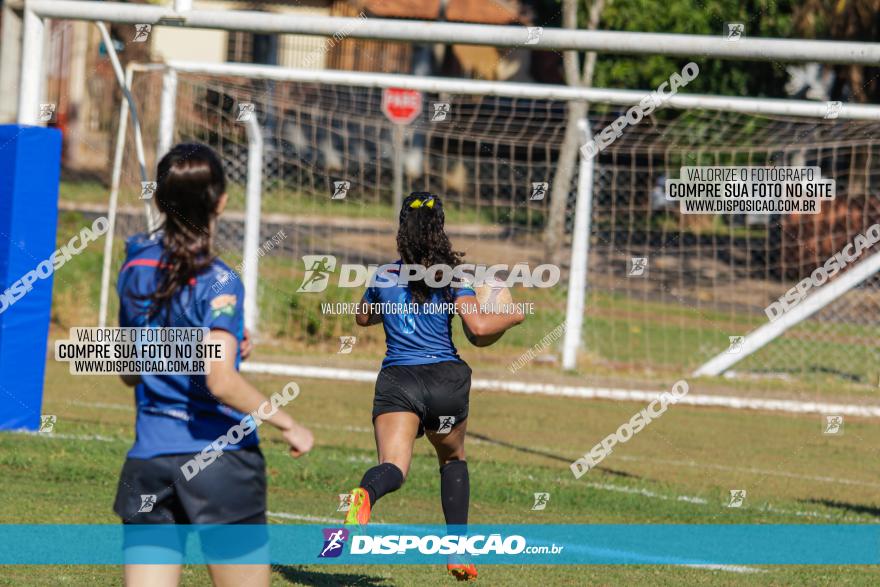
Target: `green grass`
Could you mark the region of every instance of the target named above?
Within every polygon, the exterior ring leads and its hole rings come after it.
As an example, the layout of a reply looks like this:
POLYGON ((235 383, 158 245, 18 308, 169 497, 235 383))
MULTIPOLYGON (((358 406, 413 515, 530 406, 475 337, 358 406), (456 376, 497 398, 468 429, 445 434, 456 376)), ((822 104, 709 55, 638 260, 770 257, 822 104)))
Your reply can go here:
MULTIPOLYGON (((392 205, 390 191, 385 201, 378 201, 361 199, 355 190, 344 200, 331 201, 329 187, 326 194, 293 189, 279 182, 270 182, 263 185, 261 208, 264 214, 275 213, 293 215, 338 217, 387 220, 396 218, 398 212, 392 205)), ((60 181, 59 198, 67 202, 106 205, 109 199, 110 188, 95 181, 60 181)), ((500 220, 492 216, 493 208, 489 207, 478 210, 472 207, 463 208, 452 203, 445 208, 447 221, 456 224, 492 224, 500 220)), ((245 210, 246 196, 243 184, 229 183, 227 191, 229 198, 227 210, 241 212, 245 210)), ((141 206, 140 191, 131 185, 120 185, 119 200, 121 206, 141 206)))
MULTIPOLYGON (((583 334, 586 349, 579 360, 578 376, 602 375, 630 381, 645 376, 676 377, 689 372, 728 346, 728 335, 745 333, 762 324, 761 317, 633 297, 615 293, 592 291, 588 297, 583 334)), ((321 361, 324 353, 337 346, 339 336, 357 334, 359 355, 378 361, 384 352, 382 328, 356 329, 350 316, 325 316, 321 310, 321 302, 352 302, 360 299, 361 289, 339 288, 332 282, 322 295, 296 293, 304 275, 301 261, 289 257, 267 256, 260 260, 259 303, 263 338, 262 343, 282 354, 308 355, 303 348, 313 349, 310 360, 321 361)), ((877 326, 823 323, 821 337, 806 344, 801 336, 817 337, 808 330, 816 326, 807 322, 737 366, 745 371, 790 373, 794 381, 787 385, 795 394, 806 389, 823 393, 844 392, 861 396, 873 393, 880 374, 876 350, 861 342, 877 338, 877 326), (846 365, 847 373, 818 369, 817 365, 846 365)), ((93 243, 55 274, 52 324, 63 329, 97 323, 104 240, 93 243)), ((489 351, 475 352, 476 360, 503 369, 564 321, 565 288, 515 290, 516 300, 533 302, 537 313, 509 332, 489 351)), ((62 212, 57 241, 62 244, 87 224, 80 213, 62 212)), ((114 247, 113 284, 122 259, 124 243, 117 240, 114 247)), ((118 307, 116 295, 111 291, 108 316, 113 325, 118 307)), ((454 339, 459 348, 468 346, 457 320, 454 339)), ((240 261, 240 257, 228 256, 223 259, 234 268, 240 261)), ((778 383, 760 382, 763 389, 770 389, 778 383)), ((548 352, 558 352, 558 341, 548 352)), ((540 374, 540 367, 529 366, 540 374)))
MULTIPOLYGON (((818 417, 675 406, 583 478, 575 481, 567 464, 629 418, 642 404, 476 392, 472 394, 467 453, 472 479, 471 523, 880 523, 880 483, 875 474, 880 432, 875 422, 847 419, 843 436, 822 436, 818 417), (725 508, 728 491, 746 488, 748 499, 743 509, 725 508), (533 492, 549 491, 552 499, 544 512, 530 512, 533 492), (702 499, 705 503, 681 501, 678 496, 702 499)), ((111 507, 121 464, 133 438, 132 392, 112 377, 71 376, 64 364, 48 362, 43 413, 56 415, 55 437, 0 433, 0 523, 117 523, 111 507), (78 436, 104 436, 110 441, 88 441, 78 436)), ((269 511, 336 518, 336 495, 354 485, 375 457, 370 423, 371 385, 299 379, 302 392, 289 411, 316 432, 316 448, 302 460, 290 460, 274 429, 261 429, 269 483, 269 511)), ((877 584, 876 567, 761 567, 762 573, 742 576, 727 572, 673 567, 586 567, 482 566, 482 585, 564 585, 605 584, 716 585, 749 584, 772 585, 841 583, 851 585, 877 584)), ((417 441, 413 467, 404 488, 385 497, 374 511, 377 523, 442 523, 437 465, 426 440, 417 441)), ((356 566, 352 567, 281 567, 273 572, 273 585, 441 585, 451 583, 438 567, 356 566)), ((0 572, 0 585, 119 585, 119 568, 58 566, 54 567, 7 567, 0 572)), ((279 390, 287 380, 263 376, 250 378, 266 394, 279 390)), ((206 571, 194 566, 185 570, 184 585, 208 585, 206 571)), ((274 517, 273 523, 292 523, 274 517)))

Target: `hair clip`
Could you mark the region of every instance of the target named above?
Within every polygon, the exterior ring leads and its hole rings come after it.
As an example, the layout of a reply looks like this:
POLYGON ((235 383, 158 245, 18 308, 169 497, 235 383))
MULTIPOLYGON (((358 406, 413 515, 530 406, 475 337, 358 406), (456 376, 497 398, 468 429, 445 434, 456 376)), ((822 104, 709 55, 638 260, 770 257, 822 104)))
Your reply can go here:
POLYGON ((430 208, 433 208, 435 200, 433 196, 428 196, 425 200, 417 199, 413 200, 410 204, 410 208, 417 209, 423 206, 430 208))

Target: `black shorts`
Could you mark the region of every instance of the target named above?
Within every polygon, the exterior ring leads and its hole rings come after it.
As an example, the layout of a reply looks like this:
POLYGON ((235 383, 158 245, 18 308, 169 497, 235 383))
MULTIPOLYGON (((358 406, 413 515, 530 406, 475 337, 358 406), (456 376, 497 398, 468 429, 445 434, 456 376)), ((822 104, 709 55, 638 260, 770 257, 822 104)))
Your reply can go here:
POLYGON ((121 517, 124 524, 266 524, 266 490, 265 461, 258 447, 249 447, 227 451, 188 480, 180 468, 196 455, 167 455, 144 459, 127 459, 122 469, 113 510, 121 517))
POLYGON ((425 430, 436 432, 448 432, 453 427, 466 419, 468 414, 472 370, 464 361, 448 361, 439 363, 418 365, 400 365, 383 368, 379 373, 376 383, 372 417, 374 421, 381 414, 395 412, 410 412, 416 414, 420 421, 418 436, 422 436, 425 430))

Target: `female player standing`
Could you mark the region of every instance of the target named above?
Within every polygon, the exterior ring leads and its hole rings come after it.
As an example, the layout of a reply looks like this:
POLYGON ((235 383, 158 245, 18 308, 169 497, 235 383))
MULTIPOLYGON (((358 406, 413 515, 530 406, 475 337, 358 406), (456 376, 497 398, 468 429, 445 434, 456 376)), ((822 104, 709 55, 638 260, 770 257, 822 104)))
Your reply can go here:
MULTIPOLYGON (((191 476, 182 474, 181 466, 269 401, 239 374, 238 367, 245 339, 243 319, 244 290, 239 279, 229 279, 232 270, 212 254, 211 245, 217 219, 228 202, 221 160, 209 147, 198 144, 177 144, 158 164, 156 203, 165 217, 160 232, 136 235, 127 242, 127 258, 119 273, 120 327, 201 327, 210 329, 208 340, 225 346, 225 360, 212 363, 208 376, 168 375, 122 376, 125 382, 136 387, 136 439, 121 472, 114 510, 126 524, 266 524, 266 469, 255 430, 225 447, 221 456, 191 476)), ((182 565, 126 564, 124 581, 129 587, 178 585, 182 565)), ((214 585, 270 585, 270 569, 267 565, 208 565, 214 585)), ((264 421, 280 429, 294 458, 309 451, 313 443, 312 434, 280 409, 264 421)), ((241 545, 244 555, 261 545, 241 545)))
MULTIPOLYGON (((470 333, 476 336, 487 336, 501 332, 523 321, 523 314, 480 313, 475 291, 469 287, 431 287, 423 280, 402 285, 395 282, 367 288, 357 322, 361 327, 383 322, 386 338, 387 352, 376 382, 373 417, 379 464, 365 473, 359 486, 353 490, 346 524, 367 524, 371 510, 380 497, 401 487, 409 469, 415 439, 425 434, 435 449, 440 467, 442 508, 447 525, 461 528, 468 523, 469 478, 464 449, 472 369, 459 357, 451 338, 453 312, 421 311, 417 313, 390 312, 383 315, 371 313, 369 304, 394 304, 403 309, 409 303, 454 306, 470 333)), ((444 212, 439 196, 417 191, 405 199, 400 212, 397 248, 403 264, 417 264, 427 268, 437 264, 453 267, 461 263, 463 254, 453 251, 444 227, 444 212)), ((447 569, 459 580, 476 578, 475 565, 450 564, 447 569)))

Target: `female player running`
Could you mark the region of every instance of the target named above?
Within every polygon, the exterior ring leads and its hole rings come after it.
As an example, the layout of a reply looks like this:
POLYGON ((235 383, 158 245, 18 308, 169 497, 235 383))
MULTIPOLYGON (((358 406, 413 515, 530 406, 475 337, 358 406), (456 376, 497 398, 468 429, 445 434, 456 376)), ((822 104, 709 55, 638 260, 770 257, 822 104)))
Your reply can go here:
MULTIPOLYGON (((469 287, 432 287, 421 281, 398 286, 396 278, 392 287, 369 287, 364 296, 362 310, 356 318, 360 327, 383 322, 386 338, 387 352, 376 383, 373 416, 379 464, 366 472, 359 486, 353 490, 346 524, 367 524, 371 510, 380 497, 401 487, 409 469, 415 439, 425 433, 435 449, 440 467, 442 507, 447 525, 460 528, 468 524, 469 478, 464 446, 472 369, 459 357, 451 338, 452 312, 389 313, 381 315, 371 313, 368 303, 453 305, 472 335, 485 336, 502 332, 523 320, 523 314, 485 314, 480 312, 474 290, 469 287)), ((427 268, 439 263, 454 267, 462 262, 462 254, 453 250, 444 229, 444 210, 439 196, 417 191, 406 198, 400 211, 397 247, 401 260, 396 263, 418 264, 427 268)), ((476 578, 474 564, 450 564, 447 569, 459 580, 476 578)))
MULTIPOLYGON (((191 467, 187 476, 180 467, 269 401, 237 372, 245 340, 243 317, 244 291, 240 280, 212 252, 212 237, 227 200, 224 175, 220 159, 209 147, 198 144, 179 144, 163 157, 158 166, 156 204, 165 217, 161 229, 152 235, 138 234, 127 241, 127 257, 118 277, 119 322, 122 327, 204 327, 210 329, 209 342, 225 345, 225 360, 212 363, 207 376, 167 375, 122 376, 125 382, 136 387, 136 438, 121 472, 114 509, 125 524, 266 524, 266 489, 265 466, 255 430, 225 447, 221 456, 204 467, 191 467)), ((182 565, 126 564, 124 581, 129 587, 178 585, 182 565)), ((270 585, 270 569, 267 565, 208 565, 214 585, 270 585)), ((265 421, 281 430, 294 458, 311 450, 312 434, 280 409, 265 421)), ((128 541, 142 526, 128 527, 126 549, 144 545, 128 541)), ((242 552, 224 554, 248 554, 258 545, 241 545, 242 552)), ((271 413, 266 405, 260 413, 271 413)))

